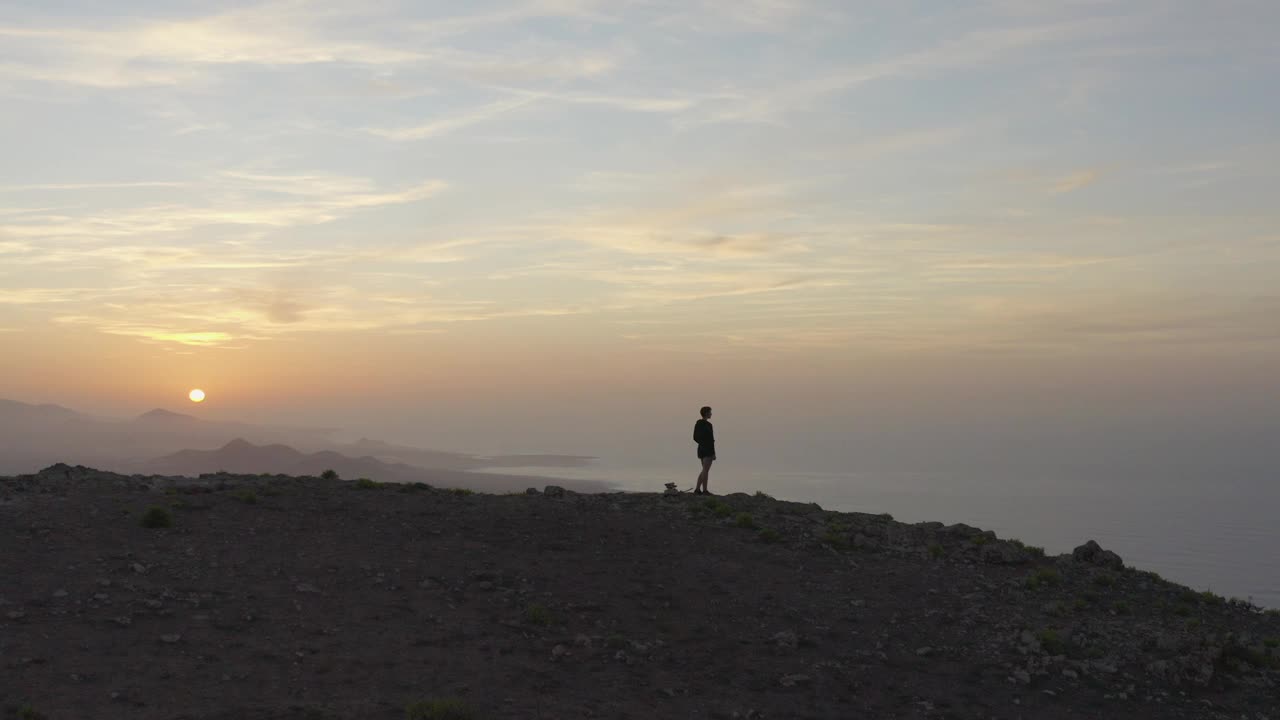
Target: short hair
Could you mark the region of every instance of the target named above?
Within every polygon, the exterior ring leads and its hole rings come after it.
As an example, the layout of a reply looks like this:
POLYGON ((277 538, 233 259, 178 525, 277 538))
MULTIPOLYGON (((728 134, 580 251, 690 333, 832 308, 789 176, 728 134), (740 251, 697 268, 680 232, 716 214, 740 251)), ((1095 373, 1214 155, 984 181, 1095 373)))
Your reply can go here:
POLYGON ((712 408, 709 406, 704 406, 699 410, 701 417, 706 418, 711 412, 712 408))

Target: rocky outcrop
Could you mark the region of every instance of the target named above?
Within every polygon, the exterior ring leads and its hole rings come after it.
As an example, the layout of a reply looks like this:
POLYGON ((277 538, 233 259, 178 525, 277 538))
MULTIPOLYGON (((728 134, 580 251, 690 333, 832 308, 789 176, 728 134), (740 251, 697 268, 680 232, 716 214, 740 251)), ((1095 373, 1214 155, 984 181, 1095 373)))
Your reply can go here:
POLYGON ((1119 555, 1111 551, 1105 550, 1095 540, 1090 540, 1084 544, 1075 548, 1072 553, 1072 557, 1075 561, 1094 565, 1115 570, 1123 569, 1124 564, 1119 555))

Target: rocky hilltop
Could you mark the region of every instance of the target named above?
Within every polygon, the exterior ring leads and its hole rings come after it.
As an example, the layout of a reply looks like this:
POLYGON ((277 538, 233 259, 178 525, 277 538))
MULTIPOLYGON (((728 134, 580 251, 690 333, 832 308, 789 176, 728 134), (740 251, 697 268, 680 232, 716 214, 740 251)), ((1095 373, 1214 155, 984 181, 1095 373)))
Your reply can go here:
POLYGON ((1244 603, 1195 592, 1134 568, 1093 542, 1058 557, 965 525, 903 524, 887 516, 836 512, 759 495, 578 494, 554 487, 508 495, 310 477, 210 475, 194 478, 124 476, 60 464, 35 475, 0 479, 0 718, 175 720, 391 718, 1204 718, 1280 720, 1280 616, 1244 603))

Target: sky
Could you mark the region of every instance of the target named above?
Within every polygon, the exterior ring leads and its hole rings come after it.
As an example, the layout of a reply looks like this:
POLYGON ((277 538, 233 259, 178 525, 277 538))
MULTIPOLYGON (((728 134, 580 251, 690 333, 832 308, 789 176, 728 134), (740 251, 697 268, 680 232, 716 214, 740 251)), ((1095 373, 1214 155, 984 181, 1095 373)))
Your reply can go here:
POLYGON ((1270 0, 1045 0, 811 2, 804 0, 533 0, 526 2, 112 2, 8 0, 0 15, 0 397, 120 414, 162 406, 217 418, 317 424, 443 449, 693 458, 689 430, 699 405, 713 405, 721 443, 752 463, 833 468, 943 466, 1000 456, 1123 464, 1158 456, 1216 463, 1271 461, 1270 434, 1280 426, 1274 367, 1280 367, 1280 95, 1270 90, 1280 73, 1280 6, 1270 0), (209 393, 198 409, 184 400, 192 386, 209 393))

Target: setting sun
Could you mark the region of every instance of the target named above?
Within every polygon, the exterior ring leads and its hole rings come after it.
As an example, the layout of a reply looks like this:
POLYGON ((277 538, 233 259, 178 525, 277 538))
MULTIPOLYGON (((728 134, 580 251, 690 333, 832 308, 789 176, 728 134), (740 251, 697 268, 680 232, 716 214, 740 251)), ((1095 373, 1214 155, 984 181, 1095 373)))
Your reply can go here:
POLYGON ((205 398, 205 394, 203 390, 199 389, 192 389, 189 393, 189 399, 193 402, 198 403, 202 402, 205 398))

